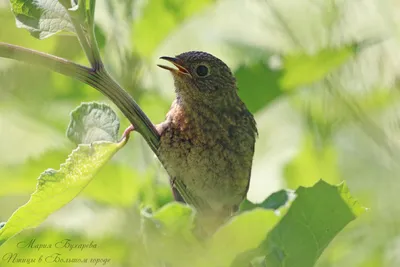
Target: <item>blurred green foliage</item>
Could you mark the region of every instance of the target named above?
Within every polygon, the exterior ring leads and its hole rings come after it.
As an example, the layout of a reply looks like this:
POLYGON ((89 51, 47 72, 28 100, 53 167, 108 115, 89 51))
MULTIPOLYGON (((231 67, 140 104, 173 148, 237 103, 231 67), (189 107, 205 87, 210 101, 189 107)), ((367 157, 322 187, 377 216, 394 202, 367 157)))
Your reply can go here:
MULTIPOLYGON (((346 180, 351 190, 371 210, 338 235, 327 248, 315 266, 388 267, 399 266, 400 207, 397 203, 399 188, 399 97, 397 79, 399 71, 400 49, 398 42, 399 8, 397 2, 386 0, 347 1, 233 0, 205 1, 162 0, 98 1, 96 13, 96 34, 108 69, 131 94, 155 123, 161 122, 173 98, 172 79, 154 67, 159 56, 176 54, 189 50, 206 50, 221 58, 231 66, 237 78, 240 95, 256 117, 260 134, 257 143, 249 199, 261 201, 270 193, 285 188, 295 189, 301 186, 309 186, 321 179, 334 183, 346 180), (356 45, 376 39, 381 41, 353 49, 356 45)), ((134 133, 129 143, 96 176, 80 195, 68 205, 48 218, 38 229, 25 231, 0 248, 0 256, 17 251, 22 258, 37 255, 43 252, 18 248, 17 243, 36 239, 42 243, 53 243, 68 238, 77 243, 96 241, 99 249, 62 253, 78 257, 112 257, 112 266, 145 266, 138 261, 148 259, 145 248, 141 248, 140 210, 144 207, 156 210, 172 200, 165 173, 141 138, 134 133)), ((37 178, 47 168, 58 169, 74 147, 65 137, 70 111, 84 101, 107 101, 102 95, 86 85, 47 70, 0 58, 0 195, 0 221, 6 221, 17 208, 26 202, 36 186, 37 178)), ((44 40, 36 40, 25 30, 17 29, 8 1, 0 1, 0 41, 16 44, 61 56, 87 65, 77 39, 70 35, 60 34, 44 40)), ((158 232, 150 246, 177 243, 158 232)), ((173 228, 173 218, 161 211, 150 215, 150 221, 159 216, 173 228)), ((175 209, 190 222, 190 211, 178 205, 172 204, 166 208, 175 209)), ((184 244, 180 244, 181 252, 183 262, 193 255, 184 244)), ((179 225, 175 232, 186 234, 187 225, 179 225)), ((281 253, 277 248, 269 258, 272 263, 281 253)), ((165 247, 157 247, 161 256, 169 257, 165 247)), ((294 235, 307 234, 297 224, 294 235)), ((45 249, 45 254, 58 253, 59 249, 45 249)), ((120 114, 122 129, 129 123, 120 114)), ((0 266, 26 266, 26 264, 4 264, 0 266)), ((272 213, 266 222, 274 224, 272 213)), ((60 266, 59 263, 48 263, 44 266, 60 266)), ((323 241, 319 247, 326 248, 323 241)))
POLYGON ((271 70, 267 64, 263 62, 257 62, 250 66, 242 66, 235 71, 235 76, 239 82, 239 95, 243 101, 247 104, 248 109, 253 113, 257 112, 279 97, 284 93, 279 85, 279 80, 282 75, 280 71, 276 70, 271 70), (246 89, 251 87, 251 90, 246 89))
POLYGON ((154 0, 147 3, 140 12, 137 19, 135 19, 132 28, 132 43, 137 53, 145 58, 153 56, 154 51, 168 36, 174 29, 178 27, 187 19, 191 17, 215 1, 211 0, 192 1, 170 0, 154 0))

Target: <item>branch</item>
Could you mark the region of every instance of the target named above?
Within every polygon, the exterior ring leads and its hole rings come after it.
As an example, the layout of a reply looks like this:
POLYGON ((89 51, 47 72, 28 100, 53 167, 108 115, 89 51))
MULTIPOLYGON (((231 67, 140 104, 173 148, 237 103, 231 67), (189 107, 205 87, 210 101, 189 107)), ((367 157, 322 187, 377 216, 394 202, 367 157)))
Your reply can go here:
POLYGON ((83 82, 83 77, 86 77, 91 71, 91 69, 85 66, 80 65, 65 59, 37 51, 6 43, 0 42, 0 57, 12 59, 32 64, 40 65, 47 68, 51 70, 70 77, 73 77, 83 82))
POLYGON ((122 112, 134 126, 137 131, 142 135, 154 153, 158 156, 159 136, 152 123, 134 100, 107 72, 103 67, 96 70, 83 66, 62 58, 37 51, 10 44, 0 42, 0 57, 12 59, 28 63, 42 66, 59 73, 76 79, 93 87, 109 98, 122 112))
MULTIPOLYGON (((158 150, 160 140, 159 135, 154 126, 130 95, 110 76, 103 66, 98 69, 89 68, 62 58, 41 52, 25 48, 18 46, 0 42, 0 57, 12 59, 27 63, 43 66, 51 70, 76 79, 93 87, 107 97, 117 106, 133 125, 136 131, 140 133, 153 151, 160 160, 158 150)), ((179 177, 175 177, 175 185, 179 192, 187 203, 193 205, 197 208, 204 206, 204 203, 201 203, 197 200, 189 193, 179 177)))

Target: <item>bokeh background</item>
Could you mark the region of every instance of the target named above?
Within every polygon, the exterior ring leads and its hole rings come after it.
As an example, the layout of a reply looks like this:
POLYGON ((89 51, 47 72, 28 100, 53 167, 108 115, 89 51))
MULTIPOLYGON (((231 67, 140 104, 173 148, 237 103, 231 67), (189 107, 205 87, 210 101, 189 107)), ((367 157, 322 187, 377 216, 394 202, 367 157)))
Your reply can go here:
MULTIPOLYGON (((400 183, 398 179, 400 168, 400 104, 398 78, 400 63, 399 25, 400 3, 393 0, 166 0, 98 0, 96 14, 96 33, 107 69, 136 100, 155 124, 162 121, 174 97, 173 82, 168 73, 156 67, 159 56, 172 56, 188 50, 205 50, 224 60, 235 72, 241 97, 255 115, 259 131, 248 199, 259 202, 273 192, 283 188, 295 189, 299 186, 310 186, 321 178, 333 184, 345 180, 351 191, 369 210, 337 236, 323 254, 316 266, 377 267, 400 266, 400 183)), ((96 90, 74 80, 38 67, 0 58, 0 221, 6 221, 15 210, 27 201, 34 190, 40 173, 49 168, 57 169, 75 147, 65 136, 70 111, 82 102, 100 101, 112 104, 96 90)), ((113 260, 108 266, 136 266, 132 248, 138 235, 137 210, 145 205, 155 209, 172 200, 164 170, 140 136, 133 133, 133 138, 96 177, 78 198, 51 216, 38 228, 25 231, 0 248, 0 257, 9 252, 17 252, 26 257, 40 253, 48 254, 50 250, 17 249, 17 243, 35 238, 40 243, 51 243, 68 237, 76 243, 95 241, 99 248, 89 251, 71 251, 68 256, 81 255, 107 256, 113 260)), ((17 29, 8 1, 0 0, 0 41, 25 46, 87 64, 78 42, 73 36, 60 34, 45 40, 35 40, 26 30, 17 29)), ((123 129, 129 125, 119 112, 123 129)), ((0 263, 1 267, 25 265, 0 263)))

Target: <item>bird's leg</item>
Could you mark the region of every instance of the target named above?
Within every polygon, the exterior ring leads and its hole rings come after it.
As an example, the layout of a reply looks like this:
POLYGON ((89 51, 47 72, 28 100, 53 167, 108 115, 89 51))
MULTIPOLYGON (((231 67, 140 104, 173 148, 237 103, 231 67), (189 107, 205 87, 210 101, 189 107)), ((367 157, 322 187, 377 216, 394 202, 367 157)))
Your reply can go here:
POLYGON ((127 128, 126 128, 122 136, 122 139, 126 138, 124 139, 128 140, 130 136, 130 134, 131 132, 135 130, 135 128, 132 124, 127 128))
POLYGON ((156 125, 155 126, 156 129, 159 135, 161 136, 164 131, 168 128, 170 122, 168 121, 169 120, 165 121, 156 125))
MULTIPOLYGON (((168 122, 166 121, 159 124, 155 125, 154 126, 160 136, 163 132, 168 126, 168 122)), ((134 126, 131 124, 130 126, 125 129, 123 135, 122 134, 122 139, 125 138, 128 140, 131 132, 136 130, 134 126)))

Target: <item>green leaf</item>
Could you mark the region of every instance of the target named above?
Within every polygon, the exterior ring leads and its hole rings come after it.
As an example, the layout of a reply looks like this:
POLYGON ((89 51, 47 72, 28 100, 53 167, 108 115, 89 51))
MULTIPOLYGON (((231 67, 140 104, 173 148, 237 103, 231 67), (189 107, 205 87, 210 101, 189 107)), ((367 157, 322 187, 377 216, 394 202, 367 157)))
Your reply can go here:
POLYGON ((153 214, 151 214, 146 211, 142 212, 143 216, 143 227, 144 241, 148 249, 151 253, 150 258, 155 261, 159 261, 168 263, 172 266, 187 266, 192 260, 194 256, 201 251, 200 245, 193 233, 195 213, 193 209, 188 205, 176 202, 173 202, 166 205, 153 214))
POLYGON ((209 266, 210 261, 215 266, 229 266, 235 259, 238 255, 247 251, 252 250, 258 247, 260 243, 264 240, 268 233, 276 224, 279 220, 279 217, 272 211, 258 208, 251 211, 246 212, 234 217, 217 231, 209 242, 209 254, 203 258, 205 262, 200 261, 197 266, 209 266))
POLYGON ((241 212, 244 211, 251 210, 256 208, 260 208, 276 210, 287 204, 296 197, 293 191, 287 190, 281 190, 279 191, 274 193, 267 197, 263 202, 259 203, 253 203, 246 199, 241 203, 239 209, 241 212))
MULTIPOLYGON (((102 167, 96 175, 96 177, 83 191, 80 196, 101 203, 114 206, 125 207, 131 206, 134 202, 138 200, 140 194, 143 189, 142 182, 144 174, 126 165, 116 161, 112 161, 102 167)), ((0 166, 0 199, 3 197, 30 194, 35 190, 37 181, 31 176, 38 176, 45 168, 55 168, 65 161, 65 159, 69 153, 65 148, 60 150, 51 150, 47 151, 38 157, 30 158, 21 165, 12 165, 0 166)), ((170 196, 170 188, 166 186, 170 196)))
POLYGON ((132 29, 134 44, 137 52, 141 55, 148 58, 152 56, 152 54, 158 45, 177 27, 184 21, 210 4, 214 2, 213 0, 200 0, 196 1, 174 0, 149 0, 142 11, 141 17, 137 20, 135 22, 132 29))
POLYGON ((240 66, 235 72, 235 77, 237 78, 239 90, 238 94, 253 114, 284 94, 280 87, 279 81, 282 75, 281 70, 272 70, 268 65, 263 62, 258 62, 249 66, 240 66))
POLYGON ((313 55, 309 55, 304 53, 298 54, 289 54, 284 56, 284 74, 280 82, 282 88, 289 90, 298 87, 310 84, 323 79, 327 74, 336 69, 352 57, 356 52, 355 46, 351 45, 340 48, 330 48, 324 49, 313 55))
POLYGON ((259 248, 263 255, 266 255, 266 265, 270 267, 283 266, 289 267, 293 266, 312 267, 325 249, 336 235, 350 222, 366 210, 351 196, 347 187, 344 183, 337 186, 330 185, 321 180, 310 188, 301 187, 296 190, 296 197, 286 214, 273 230, 269 233, 267 238, 259 248))
POLYGON ((171 236, 184 238, 186 237, 193 238, 192 231, 194 227, 194 210, 188 205, 176 202, 172 202, 164 206, 158 210, 154 214, 148 213, 146 210, 142 213, 145 219, 144 223, 146 228, 146 222, 150 222, 150 224, 156 224, 159 232, 164 236, 171 236))
POLYGON ((77 144, 88 144, 95 141, 105 141, 116 142, 118 139, 118 133, 120 125, 119 119, 113 110, 106 104, 94 102, 83 103, 70 113, 71 120, 67 130, 67 137, 73 142, 77 144))
POLYGON ((88 145, 79 145, 68 158, 65 163, 61 165, 59 170, 49 169, 43 172, 38 179, 36 191, 32 194, 29 201, 14 212, 6 224, 0 231, 0 245, 13 236, 26 228, 35 227, 45 220, 48 216, 68 203, 80 193, 89 183, 102 166, 125 144, 125 140, 119 143, 98 142, 88 145))
POLYGON ((66 9, 59 1, 55 0, 10 0, 12 10, 16 18, 17 27, 27 29, 35 38, 43 39, 61 31, 74 32, 74 29, 66 9))
POLYGON ((194 210, 190 206, 180 203, 174 202, 164 206, 155 213, 152 218, 162 223, 164 229, 167 229, 168 233, 175 234, 180 234, 189 233, 193 230, 194 214, 194 210))

